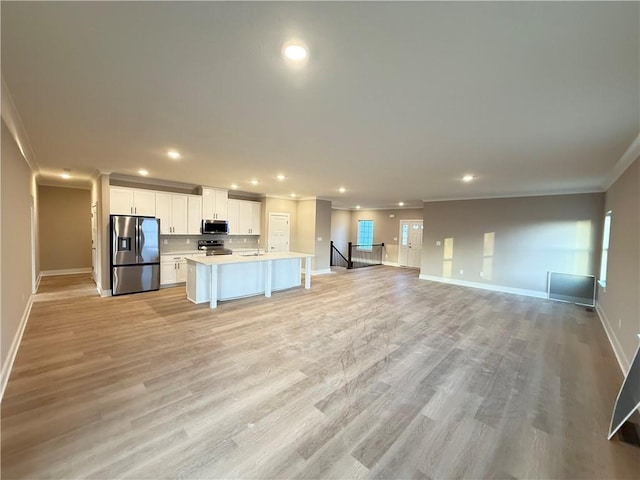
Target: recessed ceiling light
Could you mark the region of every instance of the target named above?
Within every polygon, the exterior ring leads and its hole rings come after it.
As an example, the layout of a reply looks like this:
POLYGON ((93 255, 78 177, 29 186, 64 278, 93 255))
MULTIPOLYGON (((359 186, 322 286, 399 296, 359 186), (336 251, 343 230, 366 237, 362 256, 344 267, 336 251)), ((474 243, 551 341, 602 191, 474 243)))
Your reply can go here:
POLYGON ((470 174, 469 174, 462 176, 462 180, 465 182, 471 182, 474 178, 474 176, 470 174))
POLYGON ((286 176, 282 174, 278 174, 276 178, 280 181, 281 181, 285 180, 286 176))
POLYGON ((60 175, 61 178, 66 179, 70 179, 71 177, 71 175, 70 174, 65 172, 60 175))
POLYGON ((137 171, 139 172, 138 173, 143 176, 146 176, 150 173, 145 169, 141 169, 137 171))
POLYGON ((181 157, 180 153, 174 150, 171 150, 167 152, 167 154, 168 156, 173 159, 178 159, 181 157))
POLYGON ((360 209, 361 207, 362 206, 358 205, 357 204, 356 209, 360 209))
POLYGON ((340 193, 345 193, 346 191, 347 190, 343 187, 341 187, 338 189, 340 193))
POLYGON ((293 199, 294 198, 297 196, 295 193, 291 193, 290 195, 293 199))
POLYGON ((254 186, 259 184, 259 181, 254 179, 249 182, 253 185, 254 185, 254 186))
POLYGON ((404 202, 399 202, 398 205, 400 206, 404 206, 404 202))
POLYGON ((238 185, 234 183, 235 184, 231 184, 230 187, 232 189, 238 189, 238 185))
POLYGON ((303 46, 297 43, 292 43, 285 46, 283 52, 286 58, 296 62, 300 62, 307 58, 308 54, 307 49, 303 46))

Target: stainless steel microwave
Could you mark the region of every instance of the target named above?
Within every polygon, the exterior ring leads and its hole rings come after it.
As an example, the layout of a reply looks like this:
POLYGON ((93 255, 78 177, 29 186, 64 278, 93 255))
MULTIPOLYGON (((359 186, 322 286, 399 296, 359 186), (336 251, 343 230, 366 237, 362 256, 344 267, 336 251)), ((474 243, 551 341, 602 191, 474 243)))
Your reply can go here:
POLYGON ((201 225, 201 234, 216 234, 223 235, 228 234, 229 230, 228 226, 228 222, 225 220, 211 220, 203 219, 201 225))

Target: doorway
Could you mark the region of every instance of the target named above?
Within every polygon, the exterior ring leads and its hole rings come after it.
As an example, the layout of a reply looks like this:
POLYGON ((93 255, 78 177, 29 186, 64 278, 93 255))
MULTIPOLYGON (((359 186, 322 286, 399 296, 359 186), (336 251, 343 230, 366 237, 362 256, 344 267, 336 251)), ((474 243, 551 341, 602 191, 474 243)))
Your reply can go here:
POLYGON ((277 213, 269 212, 268 223, 268 252, 289 252, 290 238, 290 213, 277 213))
POLYGON ((400 237, 398 256, 398 262, 400 266, 405 266, 415 268, 420 268, 421 264, 422 239, 423 235, 423 220, 400 220, 400 237))

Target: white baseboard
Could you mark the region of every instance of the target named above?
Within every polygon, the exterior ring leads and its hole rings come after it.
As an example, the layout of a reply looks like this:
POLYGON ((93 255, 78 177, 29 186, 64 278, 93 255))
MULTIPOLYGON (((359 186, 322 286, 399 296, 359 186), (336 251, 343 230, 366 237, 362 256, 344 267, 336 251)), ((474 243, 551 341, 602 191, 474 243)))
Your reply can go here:
POLYGON ((36 281, 35 290, 36 291, 32 293, 36 293, 38 290, 42 277, 42 272, 39 272, 36 281))
POLYGON ((20 321, 19 327, 13 339, 6 359, 2 367, 0 379, 0 402, 3 397, 10 375, 22 338, 30 313, 33 303, 33 295, 30 296, 20 321))
POLYGON ((475 288, 506 293, 514 294, 547 299, 547 294, 546 292, 523 289, 509 287, 498 285, 480 283, 454 279, 450 279, 446 278, 428 275, 420 274, 418 279, 457 285, 460 286, 475 288))
POLYGON ((325 269, 317 270, 312 270, 312 276, 317 275, 319 275, 330 274, 335 273, 329 268, 325 269))
POLYGON ((397 262, 393 262, 383 261, 382 264, 386 266, 400 267, 399 263, 397 262))
POLYGON ((616 336, 613 331, 611 324, 606 316, 599 303, 596 302, 596 311, 604 329, 615 356, 623 374, 626 375, 630 367, 630 363, 625 354, 616 336))
POLYGON ((67 275, 74 274, 91 273, 91 268, 79 268, 75 269, 66 269, 54 270, 42 271, 39 276, 46 276, 67 275))

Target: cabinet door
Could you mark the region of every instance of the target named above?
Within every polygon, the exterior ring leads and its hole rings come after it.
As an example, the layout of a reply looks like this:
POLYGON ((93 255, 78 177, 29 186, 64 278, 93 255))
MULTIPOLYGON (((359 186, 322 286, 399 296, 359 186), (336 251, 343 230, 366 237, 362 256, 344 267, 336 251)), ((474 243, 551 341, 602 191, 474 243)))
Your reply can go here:
POLYGON ((186 282, 187 272, 187 263, 185 258, 182 258, 181 260, 176 263, 177 268, 176 275, 176 282, 179 283, 186 282))
POLYGON ((168 261, 162 261, 160 265, 160 281, 161 285, 164 285, 176 283, 176 277, 177 273, 176 264, 177 263, 172 260, 168 261))
POLYGON ((133 215, 133 191, 132 189, 117 187, 110 187, 110 213, 114 215, 133 215))
POLYGON ((188 198, 188 221, 187 230, 188 234, 199 235, 201 232, 201 221, 203 217, 202 214, 202 196, 190 195, 188 198))
POLYGON ((240 201, 232 199, 228 199, 228 216, 229 234, 240 234, 239 225, 239 217, 240 201))
POLYGON ((215 219, 224 220, 228 220, 228 192, 224 190, 215 190, 215 219))
POLYGON ((160 234, 165 235, 172 233, 173 227, 171 222, 172 198, 172 194, 162 193, 157 193, 155 196, 156 214, 155 216, 160 219, 160 234))
POLYGON ((257 202, 251 202, 251 218, 252 220, 250 233, 256 235, 260 235, 261 227, 261 203, 257 202))
POLYGON ((172 195, 171 204, 171 220, 173 228, 172 234, 187 234, 188 232, 187 226, 188 222, 188 195, 172 195))
POLYGON ((215 193, 212 189, 202 188, 202 219, 214 219, 215 201, 215 193))
POLYGON ((156 210, 155 201, 156 193, 152 191, 144 190, 137 190, 137 189, 133 191, 133 200, 134 214, 144 216, 156 216, 156 210))
POLYGON ((245 201, 239 201, 239 233, 245 235, 250 233, 252 222, 251 218, 252 212, 252 207, 251 202, 245 201))

